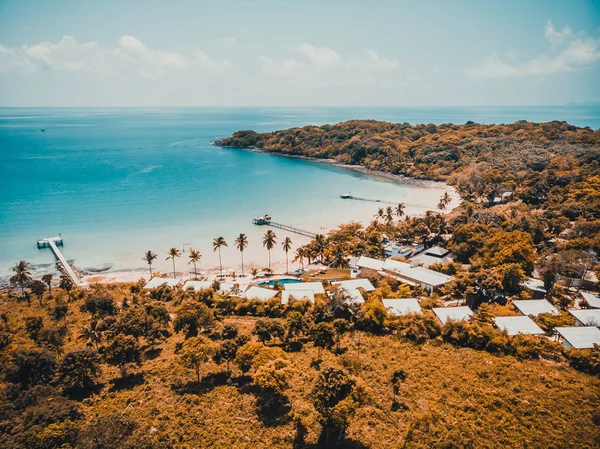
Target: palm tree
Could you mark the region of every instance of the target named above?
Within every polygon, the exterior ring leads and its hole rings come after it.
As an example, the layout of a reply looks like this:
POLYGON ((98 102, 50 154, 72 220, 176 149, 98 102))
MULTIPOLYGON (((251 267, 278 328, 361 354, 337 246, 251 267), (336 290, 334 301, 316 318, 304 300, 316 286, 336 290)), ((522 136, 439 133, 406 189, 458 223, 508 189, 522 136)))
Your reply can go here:
POLYGON ((306 252, 304 248, 302 247, 298 247, 295 252, 295 256, 293 260, 293 262, 299 261, 301 266, 302 270, 304 270, 304 265, 303 260, 305 256, 306 252))
POLYGON ((394 212, 392 207, 390 206, 389 205, 386 209, 385 214, 385 218, 387 222, 387 223, 391 223, 393 220, 393 216, 394 212))
POLYGON ((41 279, 47 286, 49 291, 50 296, 52 292, 52 286, 51 286, 53 275, 51 274, 45 274, 47 275, 43 275, 41 279))
POLYGON ((193 262, 194 268, 194 273, 196 279, 197 277, 197 264, 200 260, 202 256, 199 250, 191 249, 190 248, 189 256, 189 260, 188 265, 193 262))
POLYGON ((221 251, 221 247, 223 246, 228 247, 228 245, 224 238, 221 236, 222 237, 215 238, 213 241, 213 250, 215 253, 218 249, 219 254, 220 270, 220 276, 222 276, 222 266, 221 251))
POLYGON ((255 279, 259 272, 259 270, 255 268, 254 268, 251 269, 251 274, 255 279))
POLYGON ((98 327, 98 322, 94 320, 91 320, 88 325, 84 326, 81 333, 78 338, 83 340, 87 340, 90 343, 97 349, 100 342, 102 338, 102 334, 98 327))
POLYGON ((61 288, 67 292, 69 302, 71 299, 71 289, 72 291, 74 285, 72 281, 68 276, 62 275, 61 278, 59 286, 61 288))
POLYGON ((247 236, 243 233, 240 233, 238 237, 236 238, 235 243, 235 247, 240 251, 241 255, 241 259, 242 277, 244 277, 245 276, 244 271, 243 252, 248 246, 248 240, 247 236))
POLYGON ((10 279, 9 281, 12 286, 19 285, 21 289, 22 297, 24 294, 24 287, 32 281, 31 274, 30 270, 31 268, 29 263, 25 261, 21 261, 16 264, 12 271, 15 273, 10 279))
POLYGON ((314 239, 314 241, 316 253, 319 258, 321 263, 323 263, 324 256, 324 252, 326 248, 327 245, 326 238, 323 234, 317 234, 314 239))
POLYGON ((405 207, 404 203, 399 203, 396 207, 396 214, 398 218, 401 218, 404 214, 405 207))
POLYGON ((149 250, 144 254, 143 260, 144 260, 148 263, 150 272, 150 277, 152 277, 152 263, 157 257, 157 256, 153 251, 149 250))
POLYGON ((267 230, 263 238, 263 246, 266 247, 269 253, 269 263, 268 267, 270 271, 271 265, 271 249, 275 246, 276 242, 276 234, 271 230, 267 230))
POLYGON ((449 192, 445 192, 443 196, 441 197, 437 207, 441 210, 445 210, 447 206, 452 200, 448 193, 449 192))
POLYGON ((377 212, 374 217, 375 217, 376 221, 381 218, 382 219, 384 218, 385 214, 385 212, 383 208, 379 208, 377 212))
POLYGON ((174 247, 169 250, 168 254, 169 254, 167 258, 164 260, 167 260, 172 259, 173 265, 173 271, 174 277, 176 277, 175 262, 175 258, 181 256, 181 254, 180 250, 174 247))
POLYGON ((288 253, 289 251, 292 247, 292 240, 288 237, 286 237, 282 243, 282 247, 286 254, 286 274, 290 273, 289 272, 288 257, 288 253))

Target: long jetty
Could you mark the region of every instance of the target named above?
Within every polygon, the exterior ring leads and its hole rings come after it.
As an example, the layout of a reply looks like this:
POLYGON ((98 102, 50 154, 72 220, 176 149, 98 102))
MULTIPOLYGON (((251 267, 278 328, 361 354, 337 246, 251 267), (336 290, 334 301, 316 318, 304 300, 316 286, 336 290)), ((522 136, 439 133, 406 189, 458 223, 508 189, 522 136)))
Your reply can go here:
POLYGON ((430 205, 412 203, 397 202, 386 200, 371 198, 357 196, 349 194, 342 194, 339 198, 345 199, 349 199, 363 201, 373 202, 380 203, 397 205, 400 203, 404 204, 406 206, 431 210, 436 210, 437 207, 430 205))
POLYGON ((258 217, 253 219, 253 224, 258 225, 265 225, 280 229, 307 237, 311 238, 315 238, 316 234, 312 232, 281 223, 273 222, 269 216, 266 215, 262 217, 258 217))
POLYGON ((63 246, 63 239, 61 235, 57 237, 50 237, 42 239, 38 239, 37 244, 38 248, 50 248, 53 252, 57 260, 59 267, 71 280, 75 285, 80 286, 84 285, 57 246, 63 246))

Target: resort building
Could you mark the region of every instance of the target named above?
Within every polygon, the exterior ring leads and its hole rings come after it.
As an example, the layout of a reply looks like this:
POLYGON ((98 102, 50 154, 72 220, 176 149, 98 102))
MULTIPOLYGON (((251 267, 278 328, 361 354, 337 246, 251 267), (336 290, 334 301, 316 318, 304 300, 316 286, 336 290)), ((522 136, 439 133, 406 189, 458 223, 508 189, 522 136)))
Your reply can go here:
POLYGON ((542 280, 530 278, 522 284, 532 295, 534 299, 544 298, 546 296, 547 292, 544 286, 544 282, 542 280))
POLYGON ((558 315, 559 313, 555 306, 546 300, 517 300, 513 301, 514 306, 524 315, 527 316, 531 315, 533 316, 537 316, 544 313, 550 313, 554 315, 558 315))
POLYGON ((213 283, 209 281, 193 281, 189 280, 184 283, 183 289, 186 290, 191 288, 195 290, 197 292, 202 290, 206 290, 211 288, 213 283))
POLYGON ((568 348, 585 349, 594 347, 594 344, 600 345, 600 329, 595 326, 581 326, 577 327, 556 327, 555 330, 559 338, 563 345, 568 348))
POLYGON ((382 301, 388 312, 391 315, 399 316, 411 313, 421 314, 422 312, 418 300, 415 298, 402 298, 400 299, 383 299, 382 301))
POLYGON ((292 284, 288 283, 284 284, 284 288, 287 292, 289 290, 298 291, 311 291, 315 294, 324 294, 325 292, 322 282, 314 281, 316 282, 308 282, 294 283, 292 284))
POLYGON ((442 266, 453 262, 453 257, 449 250, 438 246, 434 246, 415 256, 410 259, 410 266, 419 266, 428 267, 434 264, 442 263, 442 266))
POLYGON ((417 244, 412 244, 400 245, 393 243, 388 243, 383 250, 385 257, 398 257, 409 258, 416 255, 424 250, 424 246, 417 244))
POLYGON ((340 287, 344 289, 356 289, 361 288, 366 291, 370 292, 375 290, 375 288, 372 284, 368 279, 360 278, 362 279, 357 279, 341 281, 332 282, 332 285, 340 287))
POLYGON ((281 299, 282 304, 287 304, 292 298, 296 300, 308 300, 314 303, 315 299, 314 292, 311 290, 286 290, 282 292, 282 301, 281 299))
POLYGON ((249 281, 241 282, 237 282, 230 281, 226 282, 222 282, 220 285, 219 290, 220 293, 231 296, 241 296, 247 290, 249 285, 249 281))
POLYGON ((581 297, 585 300, 590 308, 599 309, 600 309, 600 294, 596 293, 582 292, 580 292, 581 297))
POLYGON ((379 272, 383 270, 384 261, 364 256, 361 256, 356 263, 356 264, 359 269, 370 269, 379 272))
POLYGON ((402 282, 412 286, 420 286, 427 291, 431 293, 437 290, 446 283, 450 281, 451 277, 442 273, 422 267, 414 267, 407 263, 397 261, 389 259, 384 262, 382 270, 385 274, 392 275, 402 282))
POLYGON ((520 334, 543 335, 544 331, 528 316, 507 316, 505 317, 498 317, 494 318, 494 323, 498 328, 506 331, 509 336, 520 334))
POLYGON ((257 299, 262 301, 266 301, 276 296, 278 292, 277 290, 268 289, 256 286, 251 286, 244 294, 245 299, 257 299))
POLYGON ((461 306, 457 307, 435 308, 432 309, 435 314, 442 324, 444 324, 450 320, 459 321, 468 321, 473 314, 473 311, 467 306, 461 306))
POLYGON ((580 326, 593 326, 600 327, 600 309, 570 309, 568 312, 576 318, 576 324, 580 326))
POLYGON ((165 285, 173 288, 180 284, 181 280, 174 278, 164 278, 154 277, 143 287, 147 290, 157 288, 165 285))

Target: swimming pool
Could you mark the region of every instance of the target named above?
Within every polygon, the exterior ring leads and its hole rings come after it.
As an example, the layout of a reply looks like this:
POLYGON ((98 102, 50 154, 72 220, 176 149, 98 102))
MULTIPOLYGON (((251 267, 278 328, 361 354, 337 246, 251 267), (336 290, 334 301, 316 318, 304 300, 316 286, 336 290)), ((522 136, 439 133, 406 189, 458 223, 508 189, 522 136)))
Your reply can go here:
POLYGON ((258 284, 258 286, 263 287, 264 287, 268 286, 273 287, 275 282, 278 282, 278 284, 284 284, 301 283, 302 281, 298 279, 290 278, 286 278, 282 279, 272 280, 264 282, 258 284))

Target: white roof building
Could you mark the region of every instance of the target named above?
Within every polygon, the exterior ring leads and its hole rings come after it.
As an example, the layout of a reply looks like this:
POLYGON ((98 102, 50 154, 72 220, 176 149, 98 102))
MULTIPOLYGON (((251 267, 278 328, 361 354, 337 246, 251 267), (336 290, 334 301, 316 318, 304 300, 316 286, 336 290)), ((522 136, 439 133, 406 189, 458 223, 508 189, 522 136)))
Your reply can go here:
POLYGON ((586 301, 591 308, 600 308, 600 294, 594 293, 584 292, 580 292, 581 295, 586 301))
POLYGON ((547 292, 543 281, 538 279, 532 278, 528 278, 523 284, 526 288, 534 292, 538 293, 544 296, 547 292))
POLYGON ((595 326, 577 326, 575 327, 556 327, 555 329, 559 336, 564 346, 568 348, 574 348, 578 349, 593 348, 595 344, 600 345, 600 329, 595 326))
POLYGON ((526 334, 541 335, 545 333, 529 316, 507 316, 505 317, 498 317, 494 318, 494 322, 498 328, 506 331, 510 337, 519 334, 526 334))
POLYGON ((391 315, 404 315, 409 313, 413 313, 420 314, 422 313, 418 300, 415 298, 403 298, 399 299, 382 299, 383 304, 391 315))
POLYGON ((273 290, 256 286, 252 286, 245 292, 243 296, 247 299, 257 299, 262 301, 266 301, 276 296, 278 292, 277 290, 273 290))
POLYGON ((513 303, 518 310, 524 315, 528 316, 529 315, 537 316, 544 313, 551 313, 555 315, 559 314, 558 310, 547 300, 542 299, 540 300, 514 300, 513 303))
POLYGON ((224 294, 232 296, 241 296, 247 290, 249 285, 249 281, 242 282, 228 281, 220 283, 219 292, 224 294))
POLYGON ((180 279, 172 278, 163 278, 155 277, 149 281, 144 287, 144 289, 152 289, 166 285, 173 288, 177 286, 181 281, 180 279))
POLYGON ((453 257, 449 250, 438 246, 434 246, 415 256, 410 259, 410 266, 421 266, 428 267, 436 263, 440 263, 443 265, 445 265, 453 262, 453 257))
POLYGON ((370 258, 365 256, 361 256, 356 263, 356 265, 360 268, 364 268, 371 269, 376 271, 380 271, 383 269, 384 261, 378 260, 379 259, 370 258))
POLYGON ((315 299, 314 292, 311 290, 286 290, 282 292, 282 304, 287 304, 292 297, 297 300, 308 300, 314 303, 315 299))
POLYGON ((209 281, 193 281, 189 280, 187 281, 186 281, 183 287, 185 291, 186 290, 190 288, 192 288, 197 292, 203 290, 209 289, 211 288, 213 283, 209 281))
POLYGON ((460 321, 464 321, 468 320, 473 315, 473 311, 467 306, 461 306, 457 307, 435 308, 432 309, 434 313, 443 324, 450 320, 460 321))
POLYGON ((575 317, 578 325, 585 326, 593 326, 600 327, 600 309, 572 309, 568 312, 575 317))
POLYGON ((311 291, 315 294, 324 294, 325 292, 322 282, 315 281, 313 282, 289 283, 284 284, 284 288, 287 292, 287 290, 300 291, 304 291, 308 290, 311 291))
POLYGON ((416 286, 419 285, 428 291, 432 291, 450 281, 451 277, 442 273, 422 267, 412 267, 410 264, 389 259, 384 262, 383 269, 385 271, 393 274, 402 281, 410 285, 416 286))
POLYGON ((361 288, 366 291, 370 292, 375 290, 375 288, 372 284, 368 279, 358 278, 360 279, 356 279, 340 281, 332 282, 332 285, 337 285, 345 289, 354 289, 361 288))
POLYGON ((347 297, 347 302, 355 304, 360 304, 364 303, 364 298, 362 294, 358 289, 354 288, 342 288, 347 297))

